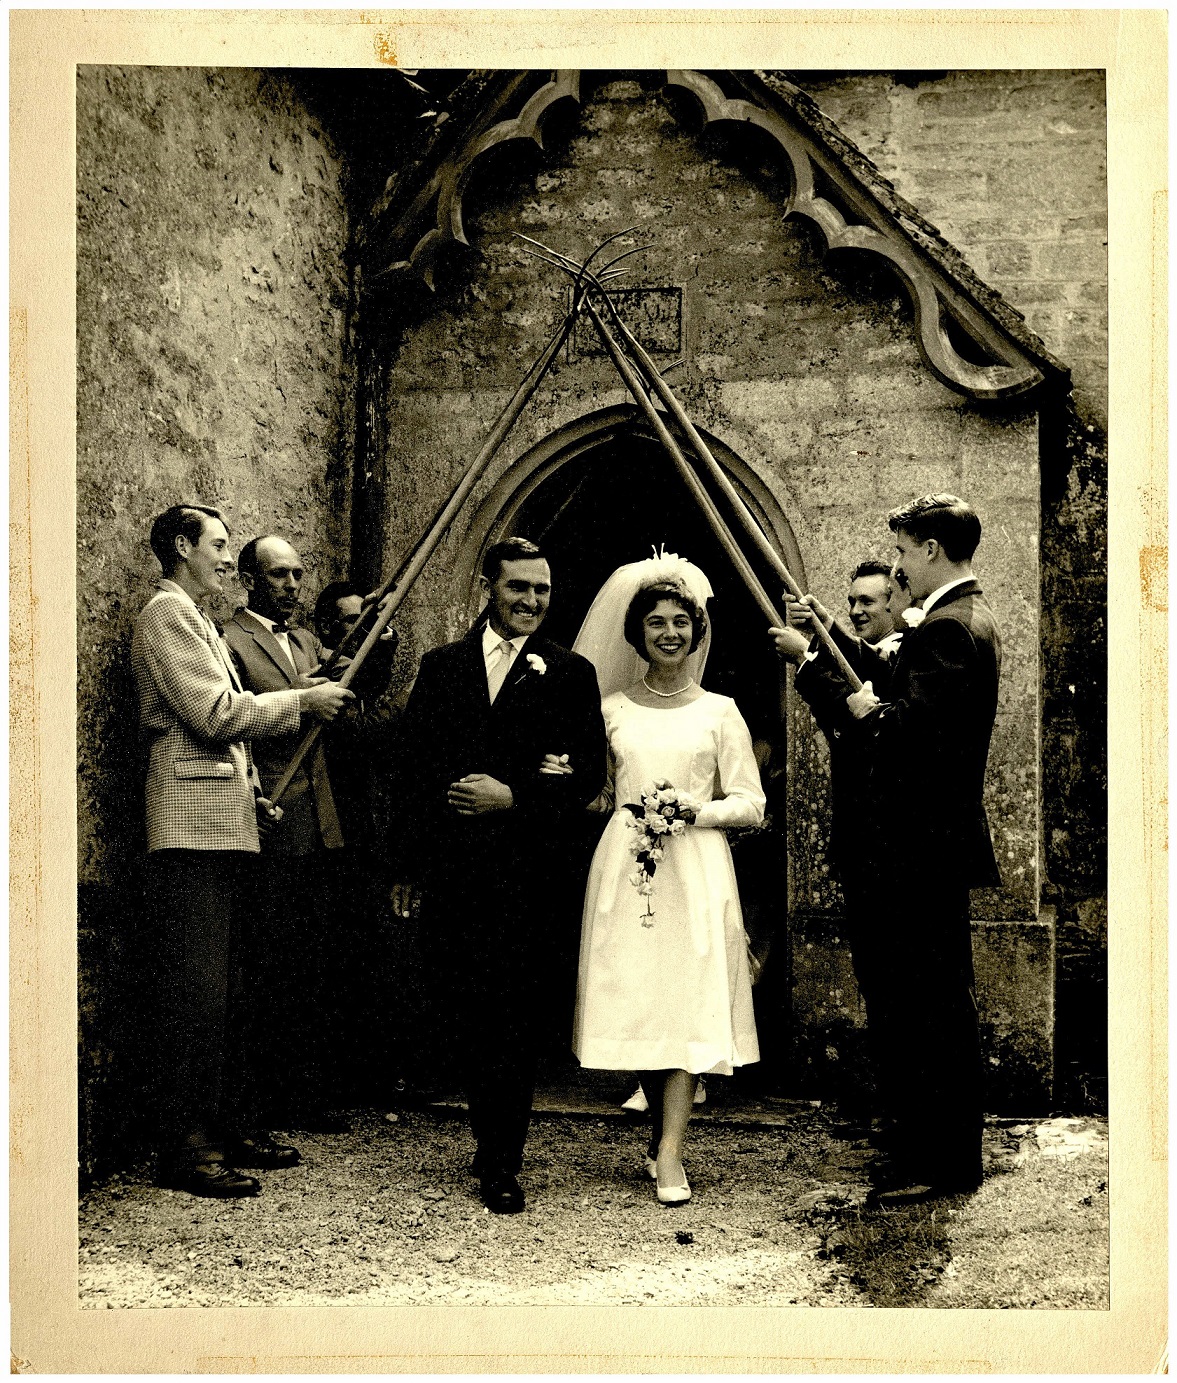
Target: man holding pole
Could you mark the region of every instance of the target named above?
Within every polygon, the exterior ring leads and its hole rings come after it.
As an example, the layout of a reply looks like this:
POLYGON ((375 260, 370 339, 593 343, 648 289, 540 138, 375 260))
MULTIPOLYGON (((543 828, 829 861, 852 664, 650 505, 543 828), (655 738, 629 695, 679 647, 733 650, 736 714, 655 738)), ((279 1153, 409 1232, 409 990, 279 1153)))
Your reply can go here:
POLYGON ((248 741, 293 732, 304 713, 330 721, 352 694, 316 678, 299 688, 257 696, 243 689, 221 637, 206 609, 232 565, 228 529, 219 511, 200 505, 175 505, 154 520, 149 543, 164 572, 157 591, 137 618, 131 652, 147 754, 146 805, 149 895, 154 912, 159 1011, 157 1046, 160 1097, 160 1183, 208 1198, 256 1195, 259 1182, 234 1168, 290 1166, 299 1156, 243 1121, 237 1098, 241 1061, 228 1053, 230 1001, 237 971, 240 891, 259 849, 258 811, 266 823, 279 816, 260 795, 248 741))
POLYGON ((889 514, 897 555, 893 576, 922 608, 904 612, 908 629, 892 664, 863 642, 836 631, 827 612, 809 595, 804 600, 831 633, 865 685, 854 691, 824 647, 816 654, 827 678, 840 678, 851 725, 849 750, 863 755, 872 797, 878 804, 877 865, 893 874, 898 860, 908 862, 900 880, 876 890, 871 908, 884 947, 870 1029, 896 1120, 891 1171, 878 1196, 881 1204, 902 1204, 975 1189, 982 1179, 983 1084, 971 953, 970 889, 1001 885, 981 794, 996 709, 1001 662, 1001 636, 970 565, 981 536, 981 523, 969 504, 950 494, 928 494, 889 514))
MULTIPOLYGON (((254 1097, 278 1126, 331 1132, 348 1127, 340 1103, 342 1008, 348 1000, 342 991, 343 954, 352 911, 343 905, 350 860, 324 745, 321 738, 294 774, 281 801, 283 817, 262 843, 262 867, 255 876, 247 976, 255 1038, 250 1047, 258 1060, 254 1097)), ((270 534, 250 540, 241 550, 237 568, 249 602, 226 623, 225 637, 243 686, 256 694, 272 693, 306 685, 331 653, 297 618, 305 569, 298 551, 281 536, 270 534)), ((271 797, 306 725, 259 745, 255 755, 263 791, 271 797)), ((390 662, 385 641, 367 662, 362 680, 370 686, 381 674, 386 684, 390 662)))
MULTIPOLYGON (((846 702, 846 683, 832 660, 821 660, 809 637, 813 631, 811 609, 793 599, 787 608, 791 624, 774 636, 778 653, 798 668, 793 686, 809 707, 829 744, 831 789, 830 853, 841 887, 845 910, 845 928, 854 970, 872 1034, 878 1021, 879 983, 886 970, 887 943, 876 925, 876 893, 894 876, 894 862, 878 859, 877 839, 883 818, 893 809, 873 795, 869 762, 857 741, 855 721, 846 702)), ((854 569, 847 595, 848 617, 859 640, 892 659, 902 638, 900 612, 909 601, 892 575, 889 564, 867 559, 854 569)), ((890 1106, 884 1089, 880 1113, 890 1106)))
POLYGON ((587 660, 543 638, 538 632, 550 602, 551 574, 542 550, 524 538, 510 538, 489 548, 481 579, 489 614, 461 639, 426 653, 403 717, 393 824, 393 910, 403 918, 414 914, 421 897, 450 972, 483 1203, 494 1213, 518 1213, 525 1205, 518 1178, 531 1110, 542 987, 566 853, 561 823, 596 797, 605 781, 606 742, 595 670, 587 660), (539 771, 547 753, 564 758, 571 772, 545 775, 539 771))

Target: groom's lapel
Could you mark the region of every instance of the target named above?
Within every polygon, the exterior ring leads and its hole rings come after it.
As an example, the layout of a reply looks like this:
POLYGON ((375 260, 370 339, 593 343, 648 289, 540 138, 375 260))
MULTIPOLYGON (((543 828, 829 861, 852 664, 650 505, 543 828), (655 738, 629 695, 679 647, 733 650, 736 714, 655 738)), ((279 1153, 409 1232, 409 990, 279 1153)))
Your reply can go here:
POLYGON ((496 708, 500 708, 510 703, 515 697, 521 684, 529 677, 534 677, 538 675, 528 660, 529 655, 542 655, 542 645, 536 636, 530 636, 522 646, 494 703, 496 708))
POLYGON ((490 706, 485 661, 482 646, 483 625, 478 622, 460 642, 460 686, 472 706, 484 714, 488 713, 490 706))

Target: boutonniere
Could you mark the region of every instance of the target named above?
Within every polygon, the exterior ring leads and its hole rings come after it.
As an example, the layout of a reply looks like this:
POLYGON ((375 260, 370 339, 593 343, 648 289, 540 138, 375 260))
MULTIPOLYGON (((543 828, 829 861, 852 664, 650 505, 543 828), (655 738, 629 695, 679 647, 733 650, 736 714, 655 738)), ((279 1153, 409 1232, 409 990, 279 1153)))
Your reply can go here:
POLYGON ((910 607, 901 612, 901 617, 908 627, 913 629, 919 626, 925 620, 925 610, 915 607, 910 607))
POLYGON ((547 666, 542 657, 536 654, 532 653, 526 655, 526 661, 537 675, 542 676, 546 674, 547 666))

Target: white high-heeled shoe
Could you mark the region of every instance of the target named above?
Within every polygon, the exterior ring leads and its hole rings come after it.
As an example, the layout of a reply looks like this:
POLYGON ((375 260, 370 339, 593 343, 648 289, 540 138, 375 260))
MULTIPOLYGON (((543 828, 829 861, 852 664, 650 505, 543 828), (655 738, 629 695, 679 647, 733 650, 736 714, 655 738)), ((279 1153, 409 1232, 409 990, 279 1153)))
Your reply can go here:
POLYGON ((691 1189, 683 1168, 681 1184, 665 1185, 657 1179, 656 1191, 659 1202, 665 1205, 683 1204, 691 1199, 691 1189))

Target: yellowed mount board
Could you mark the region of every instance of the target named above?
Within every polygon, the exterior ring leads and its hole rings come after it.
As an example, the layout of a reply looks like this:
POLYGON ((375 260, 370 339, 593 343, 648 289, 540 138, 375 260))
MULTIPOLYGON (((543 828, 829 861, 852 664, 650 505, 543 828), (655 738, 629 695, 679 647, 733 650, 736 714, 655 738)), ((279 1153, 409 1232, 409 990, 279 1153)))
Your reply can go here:
POLYGON ((1150 1372, 1164 1367, 1167 1258, 1165 823, 1166 286, 1165 17, 1163 11, 897 10, 176 11, 14 11, 11 16, 11 696, 12 1299, 14 1368, 20 1372, 565 1373, 1150 1372), (75 1108, 74 683, 74 82, 77 63, 283 66, 697 67, 817 69, 1106 68, 1108 93, 1111 286, 1111 630, 1115 664, 1110 721, 1112 1302, 1108 1312, 997 1312, 657 1308, 78 1310, 75 1108))

